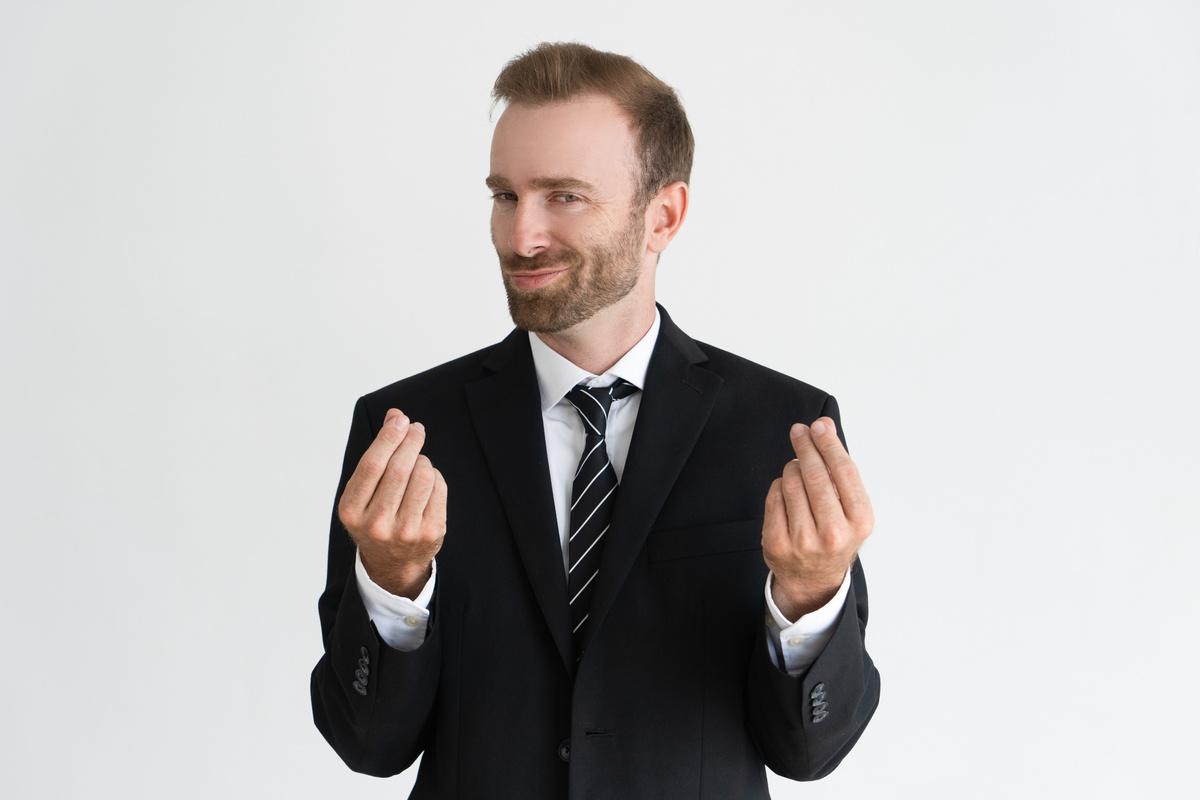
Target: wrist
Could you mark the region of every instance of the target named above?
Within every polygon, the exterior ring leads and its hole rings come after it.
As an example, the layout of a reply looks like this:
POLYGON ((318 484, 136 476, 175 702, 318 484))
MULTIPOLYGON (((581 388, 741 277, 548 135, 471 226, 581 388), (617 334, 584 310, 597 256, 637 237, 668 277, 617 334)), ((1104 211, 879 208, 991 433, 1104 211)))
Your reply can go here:
POLYGON ((835 597, 845 577, 844 571, 841 575, 809 577, 790 576, 773 573, 771 584, 771 597, 780 613, 788 620, 794 623, 802 617, 823 607, 835 597))
POLYGON ((415 564, 389 565, 385 567, 375 564, 360 551, 364 567, 369 577, 383 590, 393 595, 414 601, 424 588, 432 575, 432 561, 415 564))

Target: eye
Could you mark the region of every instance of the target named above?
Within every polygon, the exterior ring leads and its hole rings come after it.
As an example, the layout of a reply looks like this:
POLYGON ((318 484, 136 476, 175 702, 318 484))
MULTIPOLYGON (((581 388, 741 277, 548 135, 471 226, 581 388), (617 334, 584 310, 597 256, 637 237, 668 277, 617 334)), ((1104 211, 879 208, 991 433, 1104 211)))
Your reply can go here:
POLYGON ((510 192, 497 192, 492 195, 492 200, 499 202, 516 202, 516 195, 510 192))
POLYGON ((569 193, 563 193, 555 196, 555 198, 558 202, 569 203, 579 202, 582 198, 577 195, 569 193))

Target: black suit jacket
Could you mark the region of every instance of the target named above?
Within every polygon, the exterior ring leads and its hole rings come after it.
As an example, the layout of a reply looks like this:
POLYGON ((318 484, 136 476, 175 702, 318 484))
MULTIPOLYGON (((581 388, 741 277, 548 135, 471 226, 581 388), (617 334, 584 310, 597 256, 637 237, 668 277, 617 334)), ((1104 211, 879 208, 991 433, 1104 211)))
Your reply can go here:
POLYGON ((805 674, 792 678, 772 665, 767 649, 761 528, 766 490, 792 454, 788 434, 791 423, 838 415, 834 398, 803 383, 688 338, 660 308, 662 319, 600 568, 581 656, 574 657, 562 555, 550 488, 538 388, 526 333, 517 330, 500 343, 367 395, 356 406, 338 496, 392 406, 427 426, 426 452, 449 486, 448 531, 439 560, 429 637, 417 651, 399 652, 382 643, 364 610, 353 573, 355 547, 333 514, 326 589, 319 604, 325 650, 311 677, 315 724, 351 769, 376 775, 395 775, 424 753, 412 798, 767 798, 765 767, 798 780, 822 777, 834 768, 855 743, 878 703, 878 674, 863 645, 868 599, 861 567, 855 563, 849 596, 830 643, 805 674))

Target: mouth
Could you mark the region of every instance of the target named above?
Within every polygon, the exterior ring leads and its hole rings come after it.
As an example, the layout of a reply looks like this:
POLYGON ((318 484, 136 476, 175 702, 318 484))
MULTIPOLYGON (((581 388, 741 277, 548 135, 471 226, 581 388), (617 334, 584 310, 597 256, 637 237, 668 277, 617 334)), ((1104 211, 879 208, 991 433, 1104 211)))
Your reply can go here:
POLYGON ((551 268, 549 269, 512 272, 505 273, 508 280, 517 288, 523 290, 533 290, 543 288, 551 284, 568 271, 567 268, 551 268))

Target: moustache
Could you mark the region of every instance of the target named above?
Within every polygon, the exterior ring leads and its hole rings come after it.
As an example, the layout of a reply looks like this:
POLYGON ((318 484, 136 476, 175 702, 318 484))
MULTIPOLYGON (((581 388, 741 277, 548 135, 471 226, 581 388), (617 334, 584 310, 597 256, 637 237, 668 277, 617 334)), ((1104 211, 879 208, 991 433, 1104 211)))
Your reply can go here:
POLYGON ((499 257, 502 268, 506 272, 523 272, 534 271, 557 267, 564 267, 577 266, 582 260, 580 254, 572 249, 557 253, 540 253, 532 257, 527 257, 514 253, 507 253, 499 257))

